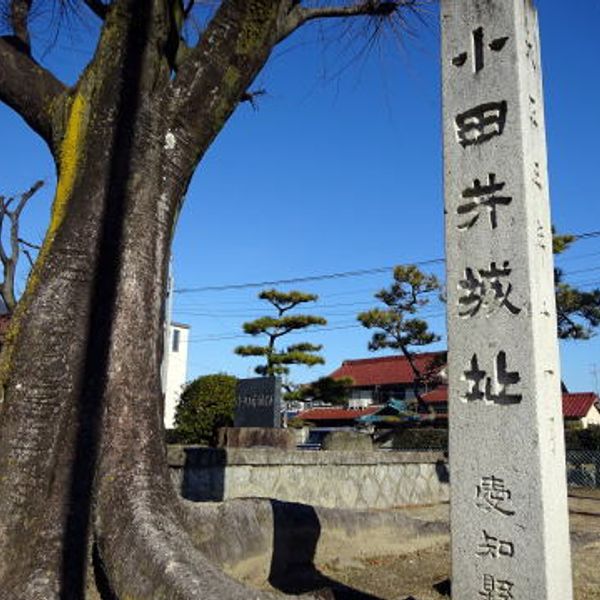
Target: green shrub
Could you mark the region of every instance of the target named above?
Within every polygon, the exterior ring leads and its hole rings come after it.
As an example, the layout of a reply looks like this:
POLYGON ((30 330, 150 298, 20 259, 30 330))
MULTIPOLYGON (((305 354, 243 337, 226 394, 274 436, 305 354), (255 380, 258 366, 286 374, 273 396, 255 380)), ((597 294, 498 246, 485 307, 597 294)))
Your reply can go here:
POLYGON ((212 374, 197 378, 185 386, 175 412, 175 428, 170 435, 171 439, 176 439, 178 443, 208 444, 216 445, 218 428, 232 426, 233 420, 237 379, 233 376, 225 374, 212 374))
POLYGON ((583 429, 565 429, 565 442, 568 450, 600 450, 600 425, 591 425, 587 428, 583 429))
POLYGON ((448 448, 448 430, 444 428, 425 428, 416 427, 412 428, 405 428, 395 430, 392 435, 392 448, 400 450, 403 449, 427 450, 429 449, 446 451, 448 448))

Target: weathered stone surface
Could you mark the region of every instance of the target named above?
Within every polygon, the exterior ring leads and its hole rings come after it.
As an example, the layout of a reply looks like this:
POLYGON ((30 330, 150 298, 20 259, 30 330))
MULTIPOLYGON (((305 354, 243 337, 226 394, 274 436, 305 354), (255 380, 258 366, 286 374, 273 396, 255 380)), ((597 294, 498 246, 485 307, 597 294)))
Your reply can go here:
POLYGON ((281 428, 281 379, 277 377, 259 377, 238 380, 236 391, 236 403, 234 413, 234 427, 269 428, 281 428))
POLYGON ((441 13, 444 113, 444 141, 450 409, 450 453, 452 480, 452 595, 459 600, 478 597, 547 600, 568 600, 572 598, 557 341, 553 281, 553 268, 537 21, 532 0, 443 0, 441 13))
POLYGON ((448 480, 440 470, 440 464, 444 465, 442 453, 364 452, 337 451, 322 452, 262 450, 258 449, 222 449, 173 447, 168 450, 173 481, 185 498, 197 501, 218 500, 249 497, 262 497, 334 508, 386 508, 414 504, 426 504, 447 501, 449 496, 448 480))
POLYGON ((271 428, 255 427, 234 427, 232 428, 220 428, 218 435, 218 445, 222 448, 245 448, 262 447, 277 448, 285 450, 293 450, 296 446, 296 435, 292 430, 271 428))
POLYGON ((430 451, 407 451, 366 453, 362 452, 310 451, 287 451, 276 449, 254 448, 237 448, 217 449, 201 446, 168 445, 167 450, 168 462, 171 467, 188 465, 194 467, 224 465, 290 465, 357 465, 414 464, 445 463, 446 459, 444 452, 430 451))

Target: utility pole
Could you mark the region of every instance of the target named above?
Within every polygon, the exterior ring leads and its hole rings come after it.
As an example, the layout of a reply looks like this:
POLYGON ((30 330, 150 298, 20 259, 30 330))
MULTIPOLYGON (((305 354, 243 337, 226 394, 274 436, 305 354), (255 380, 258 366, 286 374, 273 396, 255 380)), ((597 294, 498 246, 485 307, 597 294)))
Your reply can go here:
POLYGON ((592 363, 590 366, 590 372, 592 376, 594 379, 594 390, 597 395, 600 395, 599 379, 599 375, 600 373, 598 367, 598 363, 592 363))

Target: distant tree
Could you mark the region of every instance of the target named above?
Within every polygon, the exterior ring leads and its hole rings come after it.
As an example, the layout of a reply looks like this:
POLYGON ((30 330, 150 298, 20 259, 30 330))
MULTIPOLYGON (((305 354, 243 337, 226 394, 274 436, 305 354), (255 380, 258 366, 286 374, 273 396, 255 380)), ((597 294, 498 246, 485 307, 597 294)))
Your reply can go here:
POLYGON ((280 338, 294 331, 303 330, 316 325, 326 325, 327 321, 322 317, 304 314, 286 314, 299 305, 316 301, 319 296, 298 291, 283 292, 270 288, 259 293, 258 297, 270 303, 277 310, 277 316, 266 316, 243 324, 244 333, 254 336, 266 336, 267 342, 264 346, 254 345, 245 345, 236 347, 234 351, 240 356, 253 357, 260 357, 264 359, 264 363, 255 368, 256 374, 265 376, 289 375, 289 366, 297 364, 311 367, 318 364, 324 364, 324 359, 318 353, 323 346, 304 342, 297 343, 280 350, 276 349, 276 344, 280 338))
POLYGON ((175 426, 174 433, 177 440, 181 443, 202 443, 215 445, 219 428, 233 425, 236 387, 237 379, 233 376, 221 373, 202 376, 185 385, 175 412, 175 426))
POLYGON ((381 289, 374 296, 384 304, 384 308, 375 308, 358 314, 357 318, 364 327, 375 330, 367 348, 372 351, 390 349, 398 351, 407 359, 414 375, 414 390, 417 401, 421 401, 420 391, 426 374, 418 368, 412 352, 412 348, 425 346, 437 341, 441 338, 429 329, 427 321, 416 316, 419 311, 429 303, 428 294, 438 291, 441 287, 437 278, 433 275, 423 273, 414 265, 399 265, 394 268, 393 275, 394 280, 390 287, 381 289))
POLYGON ((323 377, 305 386, 300 387, 296 399, 309 402, 317 402, 325 404, 341 405, 345 405, 348 399, 351 388, 354 382, 353 378, 347 377, 336 379, 329 377, 323 377))
POLYGON ((8 313, 13 313, 17 303, 17 295, 15 289, 15 281, 17 265, 22 251, 32 267, 33 263, 31 250, 40 250, 38 246, 22 239, 20 233, 20 220, 22 212, 28 202, 45 183, 42 181, 37 181, 26 191, 17 196, 0 196, 0 260, 2 267, 2 280, 0 284, 0 296, 8 313))
MULTIPOLYGON (((600 324, 600 289, 594 289, 590 291, 583 291, 565 282, 563 270, 555 268, 554 272, 557 316, 558 338, 563 339, 586 340, 595 335, 595 330, 600 324)), ((555 233, 553 237, 553 251, 556 256, 567 250, 577 238, 572 235, 560 235, 555 233)))
POLYGON ((591 425, 584 429, 576 428, 578 429, 565 429, 565 438, 567 449, 572 450, 578 449, 585 450, 593 450, 600 451, 600 425, 591 425))

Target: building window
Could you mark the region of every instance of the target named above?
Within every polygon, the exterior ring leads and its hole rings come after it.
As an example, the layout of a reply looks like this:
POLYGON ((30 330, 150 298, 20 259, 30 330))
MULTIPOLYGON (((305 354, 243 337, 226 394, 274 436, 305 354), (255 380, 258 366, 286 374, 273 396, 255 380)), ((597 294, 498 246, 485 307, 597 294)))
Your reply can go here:
POLYGON ((179 352, 180 338, 180 332, 178 329, 174 329, 173 331, 172 346, 172 352, 179 352))

